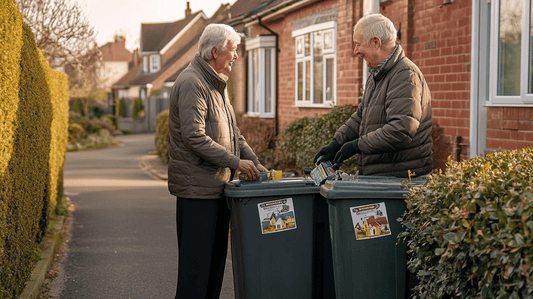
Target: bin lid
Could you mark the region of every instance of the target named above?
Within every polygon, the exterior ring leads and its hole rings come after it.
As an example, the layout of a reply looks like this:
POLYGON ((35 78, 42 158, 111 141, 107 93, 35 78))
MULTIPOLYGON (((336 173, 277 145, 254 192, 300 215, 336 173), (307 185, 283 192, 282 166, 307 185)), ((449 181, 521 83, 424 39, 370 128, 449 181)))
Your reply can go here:
POLYGON ((309 178, 285 178, 287 179, 264 181, 246 181, 234 180, 226 184, 225 189, 225 193, 226 197, 237 198, 266 197, 271 196, 299 195, 310 194, 320 194, 320 186, 316 186, 313 180, 309 178))
MULTIPOLYGON (((404 199, 408 191, 401 183, 409 179, 403 178, 399 178, 388 176, 358 176, 357 178, 346 180, 328 180, 321 188, 320 192, 326 199, 404 199)), ((417 185, 421 185, 426 181, 425 178, 410 179, 409 186, 417 185)))

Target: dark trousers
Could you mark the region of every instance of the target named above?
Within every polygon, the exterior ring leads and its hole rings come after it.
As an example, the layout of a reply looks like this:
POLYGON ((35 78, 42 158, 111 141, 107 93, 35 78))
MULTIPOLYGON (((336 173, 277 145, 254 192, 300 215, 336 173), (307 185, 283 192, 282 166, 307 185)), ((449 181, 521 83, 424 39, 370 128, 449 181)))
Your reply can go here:
POLYGON ((178 275, 176 299, 184 299, 219 298, 221 290, 227 253, 230 212, 224 199, 190 199, 177 197, 177 208, 176 213, 178 245, 178 275))

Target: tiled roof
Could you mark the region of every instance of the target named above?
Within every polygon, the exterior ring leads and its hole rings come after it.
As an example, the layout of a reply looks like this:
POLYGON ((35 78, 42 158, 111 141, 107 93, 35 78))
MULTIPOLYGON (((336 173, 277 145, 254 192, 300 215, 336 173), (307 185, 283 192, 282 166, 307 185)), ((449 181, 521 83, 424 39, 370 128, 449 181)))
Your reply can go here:
POLYGON ((189 22, 195 18, 199 13, 203 14, 202 10, 197 12, 189 15, 183 19, 170 23, 145 23, 141 24, 141 52, 159 51, 163 49, 180 31, 186 27, 189 22))
POLYGON ((100 49, 103 55, 103 61, 125 61, 132 62, 132 53, 125 48, 125 41, 117 41, 115 42, 111 42, 104 44, 100 49))

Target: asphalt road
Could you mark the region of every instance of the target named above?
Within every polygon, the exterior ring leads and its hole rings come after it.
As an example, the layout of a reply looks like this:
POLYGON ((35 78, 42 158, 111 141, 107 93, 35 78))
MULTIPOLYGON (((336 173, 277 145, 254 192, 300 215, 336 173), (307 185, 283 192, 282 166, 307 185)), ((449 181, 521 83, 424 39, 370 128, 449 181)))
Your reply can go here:
MULTIPOLYGON (((174 298, 177 275, 177 243, 175 221, 175 197, 169 194, 166 181, 157 179, 142 170, 140 166, 142 157, 155 149, 153 133, 121 136, 117 139, 123 142, 123 146, 108 149, 66 153, 64 178, 65 192, 70 198, 74 208, 67 256, 64 260, 61 273, 54 284, 56 288, 57 298, 95 299, 100 298, 110 299, 119 298, 174 298)), ((233 281, 231 270, 231 260, 228 253, 225 276, 221 298, 226 299, 234 298, 233 281)))

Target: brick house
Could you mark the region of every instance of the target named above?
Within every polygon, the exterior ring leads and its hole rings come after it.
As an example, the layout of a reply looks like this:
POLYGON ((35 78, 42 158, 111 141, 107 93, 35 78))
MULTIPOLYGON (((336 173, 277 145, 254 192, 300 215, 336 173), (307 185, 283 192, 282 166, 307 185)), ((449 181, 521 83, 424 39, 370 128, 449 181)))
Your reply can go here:
POLYGON ((112 93, 112 85, 128 73, 132 66, 133 62, 133 56, 131 52, 125 48, 125 37, 117 35, 113 42, 109 42, 100 47, 99 48, 102 53, 102 67, 99 71, 99 78, 100 88, 104 89, 108 95, 108 101, 111 100, 111 105, 113 105, 112 100, 113 100, 112 93))
POLYGON ((352 30, 357 20, 366 13, 379 12, 391 19, 399 32, 399 42, 405 50, 408 57, 416 63, 424 74, 432 93, 433 114, 441 139, 441 150, 455 160, 481 155, 499 149, 515 149, 533 146, 533 62, 533 44, 530 29, 532 0, 321 0, 273 0, 261 4, 241 21, 245 26, 245 52, 240 59, 246 62, 246 74, 236 68, 234 76, 247 83, 246 94, 235 99, 245 98, 245 103, 235 103, 236 107, 244 106, 247 114, 262 119, 271 119, 280 131, 293 120, 306 116, 317 116, 328 112, 333 105, 357 105, 367 76, 366 66, 361 59, 353 55, 352 30))

